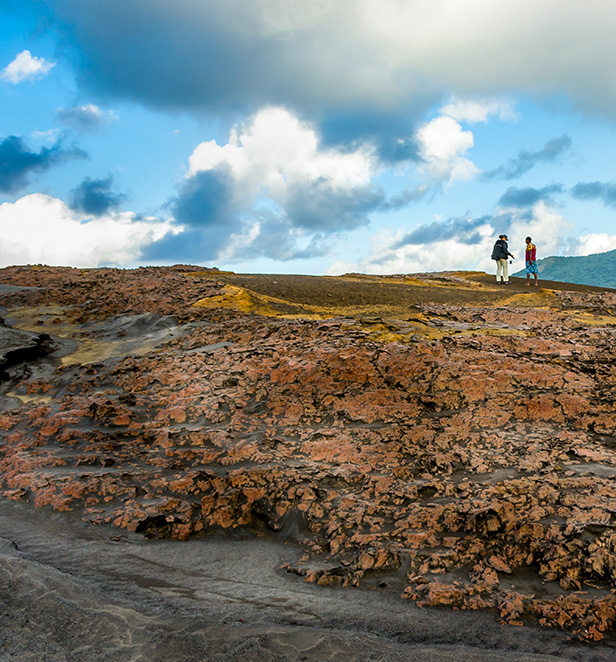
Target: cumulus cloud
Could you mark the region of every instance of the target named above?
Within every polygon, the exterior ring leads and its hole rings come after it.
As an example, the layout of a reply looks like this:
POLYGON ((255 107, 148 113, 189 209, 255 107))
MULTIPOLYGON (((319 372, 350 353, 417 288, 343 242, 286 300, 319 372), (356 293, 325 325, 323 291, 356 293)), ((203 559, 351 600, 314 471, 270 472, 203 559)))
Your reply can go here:
MULTIPOLYGON (((425 174, 444 183, 474 178, 479 172, 468 155, 473 137, 456 123, 516 120, 511 99, 520 95, 534 99, 567 98, 575 108, 616 116, 616 93, 606 61, 616 53, 616 8, 602 0, 591 0, 584 4, 523 0, 503 6, 486 0, 407 2, 400 0, 249 0, 182 0, 181 11, 167 0, 54 0, 52 22, 63 41, 72 45, 64 54, 74 67, 82 91, 108 103, 125 99, 163 110, 197 112, 230 117, 249 115, 266 106, 286 107, 313 122, 325 146, 353 151, 370 142, 382 164, 414 162, 423 166, 425 174), (442 116, 418 135, 416 128, 429 111, 440 106, 442 116), (442 154, 437 141, 448 129, 451 152, 442 154), (443 105, 444 94, 451 100, 443 105)), ((520 176, 541 161, 555 160, 571 142, 565 137, 537 152, 522 151, 508 163, 484 175, 488 178, 505 180, 520 176)))
POLYGON ((595 233, 580 236, 575 242, 568 243, 566 254, 568 255, 583 256, 610 251, 616 249, 616 235, 609 235, 606 233, 595 233))
POLYGON ((14 60, 3 69, 0 73, 0 79, 13 84, 17 84, 26 80, 33 80, 45 76, 56 64, 48 61, 43 58, 33 56, 29 50, 24 50, 16 56, 14 60))
POLYGON ((322 147, 315 129, 284 108, 270 107, 257 112, 247 123, 233 127, 227 144, 221 145, 212 140, 199 144, 190 156, 187 175, 175 199, 171 201, 170 208, 177 222, 186 228, 182 234, 164 239, 150 250, 158 253, 164 249, 179 252, 185 239, 186 250, 199 252, 203 259, 213 259, 222 251, 229 256, 231 247, 238 246, 238 236, 250 243, 249 253, 260 249, 265 255, 282 259, 292 259, 311 251, 323 251, 323 243, 318 237, 367 225, 369 213, 385 205, 384 194, 373 186, 372 179, 378 164, 370 147, 363 146, 351 151, 322 147))
POLYGON ((93 220, 70 209, 63 201, 41 194, 30 194, 14 202, 0 205, 0 266, 4 267, 12 264, 29 264, 70 265, 80 267, 111 266, 133 266, 148 245, 173 231, 169 223, 151 218, 139 218, 133 213, 111 213, 93 220))
POLYGON ((571 189, 571 193, 574 198, 585 201, 594 200, 599 200, 607 207, 612 208, 616 208, 616 183, 612 182, 602 182, 597 181, 593 182, 580 182, 571 189))
POLYGON ((440 116, 423 125, 417 132, 417 136, 420 147, 420 155, 423 162, 419 167, 427 172, 432 178, 446 182, 451 182, 455 180, 469 180, 475 177, 479 171, 475 165, 464 155, 474 144, 473 132, 463 130, 459 123, 449 116, 440 116))
POLYGON ((39 152, 32 152, 21 138, 16 136, 9 136, 0 143, 0 192, 14 194, 28 183, 30 176, 34 173, 39 173, 47 171, 52 167, 74 158, 86 158, 88 154, 75 147, 65 148, 60 140, 50 148, 41 148, 39 152))
POLYGON ((539 163, 546 162, 555 162, 569 149, 572 143, 571 138, 566 135, 548 141, 542 149, 537 151, 520 150, 515 158, 510 159, 508 163, 496 169, 483 173, 484 179, 500 179, 507 180, 519 177, 530 170, 539 163))
POLYGON ((281 107, 269 107, 259 111, 248 123, 233 127, 228 144, 220 146, 214 141, 202 142, 194 151, 189 160, 189 176, 223 166, 227 167, 235 182, 240 196, 253 199, 263 192, 283 205, 289 194, 289 188, 295 185, 310 185, 316 182, 327 182, 334 190, 349 190, 368 185, 375 167, 372 151, 369 147, 361 146, 352 151, 320 148, 318 133, 308 124, 303 122, 291 112, 281 107))
POLYGON ((539 189, 528 187, 523 188, 509 187, 499 200, 499 205, 503 207, 529 207, 533 206, 540 201, 549 202, 553 199, 553 194, 562 192, 562 186, 558 184, 553 184, 539 189))
POLYGON ((58 109, 56 118, 65 125, 80 131, 87 132, 95 131, 112 121, 117 120, 117 115, 110 111, 105 111, 94 104, 90 104, 71 108, 62 108, 58 109))
POLYGON ((96 216, 101 216, 117 209, 126 200, 126 196, 122 194, 117 194, 112 191, 113 182, 113 178, 110 174, 106 179, 92 179, 88 177, 77 187, 71 191, 70 198, 70 205, 73 210, 96 216))

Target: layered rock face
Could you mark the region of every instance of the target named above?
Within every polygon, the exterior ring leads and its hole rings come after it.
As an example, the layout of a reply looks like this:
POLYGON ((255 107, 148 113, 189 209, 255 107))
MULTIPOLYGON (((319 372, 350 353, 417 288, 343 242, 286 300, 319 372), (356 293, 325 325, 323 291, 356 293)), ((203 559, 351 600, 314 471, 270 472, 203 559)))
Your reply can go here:
POLYGON ((303 279, 279 276, 251 278, 188 266, 127 271, 16 267, 0 270, 0 300, 7 329, 47 334, 65 348, 3 379, 0 418, 0 492, 4 498, 29 500, 34 506, 74 511, 87 521, 178 540, 242 528, 254 534, 275 536, 306 549, 300 562, 283 567, 318 585, 372 586, 430 606, 497 610, 505 623, 520 624, 530 620, 569 629, 582 639, 596 640, 613 630, 616 617, 616 426, 614 340, 616 332, 616 293, 589 289, 500 287, 478 274, 377 278, 303 279))

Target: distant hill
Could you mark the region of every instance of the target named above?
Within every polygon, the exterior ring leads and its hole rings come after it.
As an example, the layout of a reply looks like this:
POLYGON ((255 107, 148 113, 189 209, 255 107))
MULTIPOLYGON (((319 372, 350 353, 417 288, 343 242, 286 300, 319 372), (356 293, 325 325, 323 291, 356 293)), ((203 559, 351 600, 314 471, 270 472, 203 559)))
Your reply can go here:
MULTIPOLYGON (((582 256, 561 257, 555 256, 548 257, 538 261, 539 279, 603 287, 616 288, 616 249, 608 252, 582 256)), ((511 275, 525 277, 525 270, 523 269, 511 275)))

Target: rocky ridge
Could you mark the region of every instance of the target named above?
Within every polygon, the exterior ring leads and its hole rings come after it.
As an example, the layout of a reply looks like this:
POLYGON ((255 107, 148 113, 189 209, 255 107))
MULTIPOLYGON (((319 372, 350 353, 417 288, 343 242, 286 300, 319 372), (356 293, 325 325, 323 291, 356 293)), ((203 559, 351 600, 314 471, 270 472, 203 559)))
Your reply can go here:
POLYGON ((0 270, 0 297, 6 329, 56 338, 65 350, 38 358, 0 384, 0 495, 78 514, 91 523, 106 523, 148 536, 180 539, 239 528, 303 545, 306 555, 286 569, 317 585, 372 586, 430 606, 496 610, 512 626, 534 621, 566 629, 585 641, 613 635, 616 613, 616 426, 614 345, 616 293, 554 284, 537 291, 520 283, 507 289, 476 273, 325 279, 245 276, 181 265, 133 270, 14 267, 0 270))

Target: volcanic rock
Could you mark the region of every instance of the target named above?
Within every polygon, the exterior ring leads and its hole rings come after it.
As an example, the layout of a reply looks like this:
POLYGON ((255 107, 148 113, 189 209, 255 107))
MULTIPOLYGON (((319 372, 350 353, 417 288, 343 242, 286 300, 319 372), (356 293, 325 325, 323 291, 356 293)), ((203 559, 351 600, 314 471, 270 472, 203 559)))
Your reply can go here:
POLYGON ((552 283, 531 294, 520 280, 505 291, 482 273, 377 277, 350 275, 338 278, 249 276, 182 265, 129 271, 15 267, 0 270, 0 302, 11 325, 4 357, 16 348, 43 346, 45 333, 72 342, 75 347, 45 373, 24 373, 14 380, 0 414, 0 495, 75 514, 92 524, 108 524, 149 537, 179 539, 241 530, 302 545, 306 555, 284 568, 318 585, 386 586, 423 605, 495 610, 505 622, 518 625, 530 619, 569 630, 582 639, 595 640, 613 631, 616 618, 616 505, 616 369, 614 363, 616 292, 552 283))

